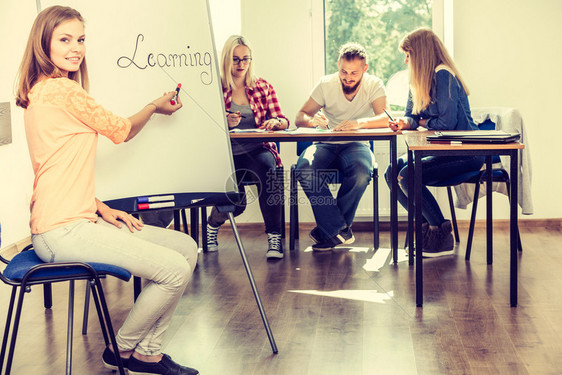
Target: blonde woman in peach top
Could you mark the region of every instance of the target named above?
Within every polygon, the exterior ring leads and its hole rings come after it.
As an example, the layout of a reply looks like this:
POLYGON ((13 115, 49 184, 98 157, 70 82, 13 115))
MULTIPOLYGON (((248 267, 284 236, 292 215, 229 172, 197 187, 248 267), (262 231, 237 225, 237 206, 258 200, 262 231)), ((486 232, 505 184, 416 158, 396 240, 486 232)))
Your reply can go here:
POLYGON ((16 104, 24 109, 25 126, 30 155, 35 175, 31 205, 30 225, 34 250, 43 261, 74 261, 108 263, 126 268, 134 275, 149 280, 116 337, 118 348, 107 347, 102 355, 103 365, 116 370, 117 362, 113 353, 117 349, 129 374, 198 374, 197 370, 179 365, 161 351, 162 340, 178 302, 185 289, 195 267, 197 258, 197 246, 191 238, 183 233, 145 225, 125 212, 113 209, 95 198, 94 167, 98 135, 104 136, 116 143, 126 142, 134 137, 146 124, 154 113, 170 115, 182 107, 179 97, 175 105, 169 104, 176 91, 167 93, 144 106, 139 112, 128 118, 117 116, 96 103, 88 94, 88 78, 85 59, 85 38, 83 17, 76 10, 67 7, 53 6, 42 11, 37 17, 31 31, 21 66, 16 104))

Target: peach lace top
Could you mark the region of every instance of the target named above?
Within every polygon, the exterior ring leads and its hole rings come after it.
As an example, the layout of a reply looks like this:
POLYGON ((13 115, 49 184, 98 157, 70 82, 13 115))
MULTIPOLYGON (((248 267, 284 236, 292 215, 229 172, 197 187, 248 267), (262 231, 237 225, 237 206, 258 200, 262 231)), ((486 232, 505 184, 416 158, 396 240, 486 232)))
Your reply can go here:
POLYGON ((129 120, 116 115, 97 104, 77 82, 66 78, 49 78, 35 84, 29 93, 29 106, 24 112, 25 128, 31 161, 35 176, 30 207, 31 211, 30 225, 32 234, 40 234, 77 220, 84 219, 97 221, 95 195, 94 170, 98 134, 104 135, 115 143, 122 143, 130 132, 131 124, 129 120))

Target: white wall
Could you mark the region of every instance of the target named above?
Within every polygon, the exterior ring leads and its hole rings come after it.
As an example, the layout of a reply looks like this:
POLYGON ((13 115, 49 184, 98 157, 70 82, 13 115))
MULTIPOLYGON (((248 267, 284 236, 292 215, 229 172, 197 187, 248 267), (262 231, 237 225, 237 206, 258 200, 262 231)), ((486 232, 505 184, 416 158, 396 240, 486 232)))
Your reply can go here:
POLYGON ((208 0, 211 14, 211 18, 214 31, 214 35, 217 52, 217 58, 220 59, 222 48, 226 39, 231 35, 236 35, 241 33, 241 11, 240 0, 208 0))
POLYGON ((562 45, 559 40, 562 33, 562 2, 558 0, 529 1, 525 0, 473 0, 454 2, 454 33, 455 59, 471 91, 470 101, 472 106, 505 106, 518 108, 522 114, 529 141, 531 155, 533 178, 532 190, 535 209, 534 218, 562 218, 562 200, 557 197, 562 183, 559 161, 562 156, 561 146, 557 144, 562 137, 562 129, 557 111, 562 102, 562 71, 559 66, 562 59, 562 45))
POLYGON ((15 78, 26 42, 28 34, 36 12, 35 1, 22 2, 18 1, 1 1, 0 9, 0 102, 11 102, 12 136, 12 144, 0 146, 0 221, 2 225, 2 247, 26 238, 29 234, 29 206, 33 181, 33 177, 27 147, 23 125, 23 112, 20 108, 15 106, 14 95, 15 78))

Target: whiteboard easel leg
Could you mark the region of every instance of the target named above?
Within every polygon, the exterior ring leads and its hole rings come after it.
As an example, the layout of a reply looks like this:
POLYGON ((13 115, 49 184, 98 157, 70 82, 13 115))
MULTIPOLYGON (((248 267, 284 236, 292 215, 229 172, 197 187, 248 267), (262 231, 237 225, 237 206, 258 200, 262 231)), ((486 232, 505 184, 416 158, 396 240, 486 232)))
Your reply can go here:
POLYGON ((272 349, 273 353, 277 355, 278 350, 264 309, 259 294, 249 263, 246 256, 245 252, 239 233, 238 229, 234 220, 233 212, 228 212, 228 216, 231 223, 232 228, 247 274, 259 309, 272 349))

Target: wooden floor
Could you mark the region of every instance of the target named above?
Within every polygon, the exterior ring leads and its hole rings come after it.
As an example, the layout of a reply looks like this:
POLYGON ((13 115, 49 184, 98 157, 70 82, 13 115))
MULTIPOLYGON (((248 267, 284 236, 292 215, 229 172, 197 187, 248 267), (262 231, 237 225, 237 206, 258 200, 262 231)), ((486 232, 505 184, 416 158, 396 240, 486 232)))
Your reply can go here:
MULTIPOLYGON (((509 307, 508 232, 501 228, 494 233, 494 265, 485 264, 485 234, 481 229, 476 233, 471 262, 464 261, 465 231, 461 231, 461 241, 455 256, 424 261, 424 308, 415 307, 414 269, 405 262, 389 266, 385 248, 389 246, 388 231, 381 234, 381 249, 374 253, 371 233, 356 233, 356 248, 318 254, 305 250, 311 243, 305 230, 301 231, 300 250, 286 253, 285 260, 270 262, 265 259, 265 234, 260 231, 242 229, 242 238, 279 350, 277 356, 272 353, 241 259, 231 233, 224 227, 219 234, 220 252, 200 255, 194 276, 177 310, 165 341, 165 351, 182 363, 199 369, 202 375, 371 374, 562 374, 562 234, 559 228, 523 230, 521 234, 524 251, 520 256, 519 307, 509 307)), ((54 288, 55 300, 52 310, 43 309, 41 289, 35 289, 26 298, 13 370, 14 374, 64 374, 67 285, 61 284, 54 288)), ((112 374, 102 367, 100 357, 104 343, 95 316, 91 314, 88 334, 84 336, 80 333, 84 284, 78 284, 74 348, 74 374, 112 374)), ((104 281, 114 324, 120 326, 132 303, 132 284, 113 280, 104 281)), ((0 288, 1 316, 5 316, 10 289, 3 284, 0 288)), ((404 233, 400 233, 400 243, 404 241, 404 233)))

